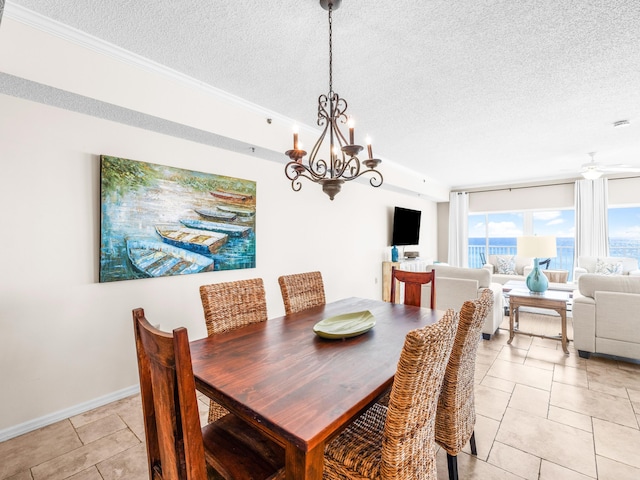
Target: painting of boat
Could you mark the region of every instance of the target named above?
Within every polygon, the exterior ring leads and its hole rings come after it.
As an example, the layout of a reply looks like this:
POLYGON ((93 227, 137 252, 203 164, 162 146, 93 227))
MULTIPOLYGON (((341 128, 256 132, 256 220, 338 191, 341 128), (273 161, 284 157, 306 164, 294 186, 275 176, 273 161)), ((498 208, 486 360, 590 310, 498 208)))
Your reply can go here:
POLYGON ((226 234, 232 237, 246 237, 251 232, 252 228, 248 226, 243 226, 226 223, 222 223, 203 220, 185 218, 180 220, 181 223, 187 227, 197 229, 219 232, 220 233, 226 234))
POLYGON ((217 205, 217 209, 225 213, 230 213, 235 214, 239 216, 249 217, 255 215, 255 209, 246 208, 227 205, 217 205))
POLYGON ((211 195, 222 200, 233 202, 246 203, 253 199, 253 195, 236 193, 232 192, 227 192, 218 190, 210 192, 211 195))
POLYGON ((126 239, 126 249, 128 257, 135 270, 148 277, 157 277, 173 275, 197 273, 214 270, 214 260, 205 256, 155 240, 139 239, 126 239))
POLYGON ((216 205, 226 205, 256 211, 256 181, 248 180, 116 157, 100 155, 100 222, 99 283, 144 278, 252 268, 256 267, 256 214, 242 216, 237 213, 218 209, 216 205), (183 218, 193 219, 187 224, 180 222, 183 218))
POLYGON ((224 221, 234 221, 237 216, 235 213, 213 209, 199 208, 201 209, 195 209, 196 213, 205 218, 210 219, 224 221))
POLYGON ((203 254, 215 253, 220 247, 226 243, 228 239, 228 235, 221 233, 196 229, 187 228, 179 224, 157 224, 155 227, 157 233, 162 237, 163 241, 171 245, 203 254))

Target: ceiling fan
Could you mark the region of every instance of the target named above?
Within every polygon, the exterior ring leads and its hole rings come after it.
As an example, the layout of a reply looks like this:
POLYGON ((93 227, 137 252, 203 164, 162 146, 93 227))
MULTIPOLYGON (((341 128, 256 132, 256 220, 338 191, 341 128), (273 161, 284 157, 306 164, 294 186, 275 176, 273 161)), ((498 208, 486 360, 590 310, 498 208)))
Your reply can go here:
POLYGON ((640 167, 636 166, 617 164, 605 165, 595 161, 595 156, 596 152, 589 152, 589 156, 591 157, 591 161, 582 165, 580 172, 584 178, 593 180, 599 178, 604 174, 613 173, 629 173, 640 172, 640 167))

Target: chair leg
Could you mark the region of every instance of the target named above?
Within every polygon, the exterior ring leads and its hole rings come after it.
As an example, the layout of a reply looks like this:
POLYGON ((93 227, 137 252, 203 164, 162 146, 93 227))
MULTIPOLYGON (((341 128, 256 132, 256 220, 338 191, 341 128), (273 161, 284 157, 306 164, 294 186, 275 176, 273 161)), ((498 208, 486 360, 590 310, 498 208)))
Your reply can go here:
POLYGON ((470 439, 470 445, 471 451, 473 455, 477 456, 477 451, 475 437, 475 431, 473 431, 471 436, 470 439))
POLYGON ((447 453, 447 460, 449 476, 449 480, 458 480, 457 461, 457 456, 453 456, 447 453))

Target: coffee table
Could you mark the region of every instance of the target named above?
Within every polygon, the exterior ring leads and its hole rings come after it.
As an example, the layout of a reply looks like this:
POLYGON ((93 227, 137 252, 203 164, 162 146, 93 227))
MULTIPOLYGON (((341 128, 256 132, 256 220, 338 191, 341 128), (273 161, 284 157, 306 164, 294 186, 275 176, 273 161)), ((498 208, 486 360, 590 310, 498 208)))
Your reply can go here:
POLYGON ((555 311, 560 315, 561 323, 561 336, 562 348, 565 354, 569 354, 567 346, 567 328, 566 324, 567 308, 567 303, 571 301, 572 296, 572 292, 556 290, 548 290, 543 293, 534 293, 525 288, 513 288, 504 292, 509 298, 509 328, 510 336, 507 344, 511 344, 516 333, 545 338, 556 338, 525 332, 519 331, 519 307, 531 307, 543 309, 550 309, 555 311), (514 327, 517 322, 518 328, 514 327))
MULTIPOLYGON (((549 282, 548 290, 555 291, 559 291, 572 292, 578 288, 576 283, 557 282, 553 282, 549 282)), ((527 286, 525 281, 510 280, 503 285, 503 291, 506 295, 506 293, 513 289, 520 290, 528 290, 527 286)))

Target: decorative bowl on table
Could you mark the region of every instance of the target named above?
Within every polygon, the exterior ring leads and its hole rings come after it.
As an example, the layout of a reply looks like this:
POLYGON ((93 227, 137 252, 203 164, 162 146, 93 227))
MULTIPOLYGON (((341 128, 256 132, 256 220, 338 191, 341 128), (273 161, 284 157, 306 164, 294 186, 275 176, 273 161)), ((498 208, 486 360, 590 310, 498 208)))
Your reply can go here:
POLYGON ((318 336, 328 339, 342 339, 357 336, 366 333, 374 327, 376 322, 374 317, 369 310, 343 314, 324 319, 314 325, 313 330, 318 336))

